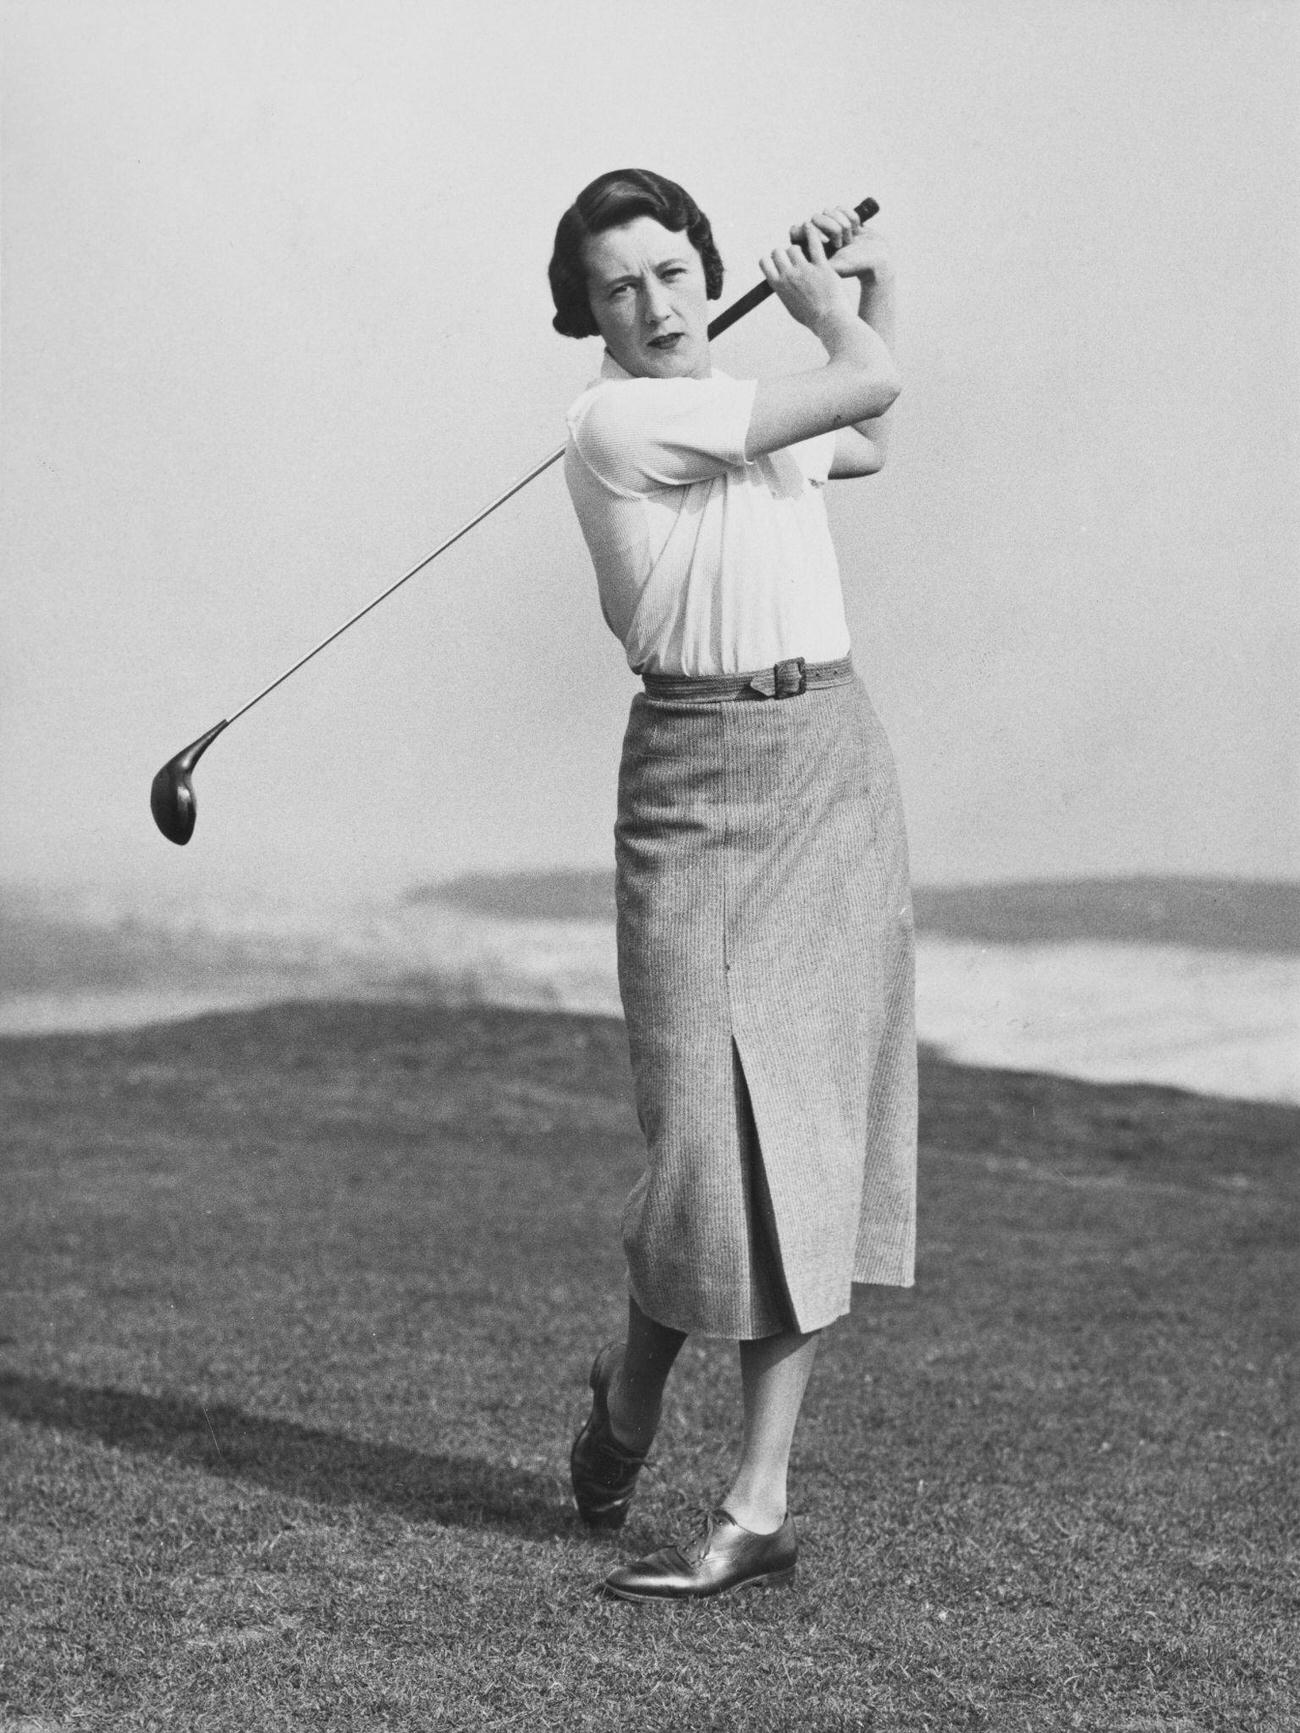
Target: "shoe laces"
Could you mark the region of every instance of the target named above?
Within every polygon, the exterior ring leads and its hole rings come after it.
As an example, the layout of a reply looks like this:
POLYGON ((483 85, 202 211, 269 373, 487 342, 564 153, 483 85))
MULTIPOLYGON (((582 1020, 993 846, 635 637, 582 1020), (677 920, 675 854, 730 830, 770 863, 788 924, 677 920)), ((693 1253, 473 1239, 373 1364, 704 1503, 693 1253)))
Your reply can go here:
POLYGON ((707 1554, 714 1530, 718 1525, 719 1513, 717 1508, 698 1504, 688 1504, 684 1513, 693 1520, 694 1536, 680 1549, 685 1557, 697 1562, 707 1554))

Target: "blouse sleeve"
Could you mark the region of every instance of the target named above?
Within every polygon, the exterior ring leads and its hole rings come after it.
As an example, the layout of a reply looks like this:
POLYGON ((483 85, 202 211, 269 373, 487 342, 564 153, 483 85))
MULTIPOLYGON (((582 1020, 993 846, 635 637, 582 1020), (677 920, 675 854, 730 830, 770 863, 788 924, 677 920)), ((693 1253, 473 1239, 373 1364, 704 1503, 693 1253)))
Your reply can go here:
POLYGON ((815 485, 822 486, 828 481, 835 454, 837 435, 833 430, 798 443, 790 448, 806 478, 815 485))
POLYGON ((708 379, 634 379, 606 382, 579 401, 570 416, 570 432, 581 458, 613 491, 634 496, 667 487, 688 485, 717 475, 729 468, 745 466, 744 448, 753 407, 756 381, 716 377, 708 379))

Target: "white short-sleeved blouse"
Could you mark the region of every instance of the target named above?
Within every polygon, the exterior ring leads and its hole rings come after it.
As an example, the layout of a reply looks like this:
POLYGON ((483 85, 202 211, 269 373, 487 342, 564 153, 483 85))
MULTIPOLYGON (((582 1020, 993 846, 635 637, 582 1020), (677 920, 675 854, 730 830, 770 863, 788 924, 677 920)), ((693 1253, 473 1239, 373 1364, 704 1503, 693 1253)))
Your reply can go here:
POLYGON ((706 675, 761 669, 795 656, 818 663, 843 657, 850 649, 840 579, 822 497, 835 449, 833 431, 748 462, 743 453, 757 386, 715 371, 707 380, 634 378, 607 355, 599 378, 571 405, 565 477, 596 571, 603 613, 635 672, 706 675))

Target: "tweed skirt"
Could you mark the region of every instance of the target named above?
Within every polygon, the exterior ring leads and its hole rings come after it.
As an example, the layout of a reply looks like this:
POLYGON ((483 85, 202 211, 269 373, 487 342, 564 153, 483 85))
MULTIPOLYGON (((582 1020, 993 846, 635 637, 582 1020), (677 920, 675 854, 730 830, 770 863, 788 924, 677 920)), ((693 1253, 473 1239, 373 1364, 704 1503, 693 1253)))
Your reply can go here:
POLYGON ((623 747, 615 838, 619 977, 647 1166, 624 1206, 623 1237, 632 1295, 649 1317, 684 1331, 740 1339, 821 1328, 849 1310, 853 1283, 912 1284, 915 1246, 916 1088, 913 928, 904 826, 893 756, 861 681, 855 677, 790 698, 705 702, 638 695, 633 701, 623 747))

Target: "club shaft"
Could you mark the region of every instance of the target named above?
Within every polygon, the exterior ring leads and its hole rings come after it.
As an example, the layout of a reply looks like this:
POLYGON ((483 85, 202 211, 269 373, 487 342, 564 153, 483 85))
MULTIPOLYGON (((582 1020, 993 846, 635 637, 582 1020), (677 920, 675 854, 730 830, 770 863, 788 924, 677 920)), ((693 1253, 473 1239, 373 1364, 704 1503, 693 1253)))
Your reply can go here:
POLYGON ((466 522, 423 559, 339 626, 234 713, 228 720, 231 724, 245 713, 393 593, 418 574, 455 543, 529 483, 563 456, 565 447, 561 445, 466 522))
MULTIPOLYGON (((376 596, 273 680, 226 720, 227 727, 268 695, 402 586, 407 583, 502 505, 563 457, 566 447, 561 445, 474 515, 417 564, 376 596)), ((773 292, 767 281, 755 286, 712 321, 708 328, 708 339, 712 340, 767 299, 773 292)), ((880 209, 875 200, 867 199, 856 207, 856 213, 864 223, 880 209)))

